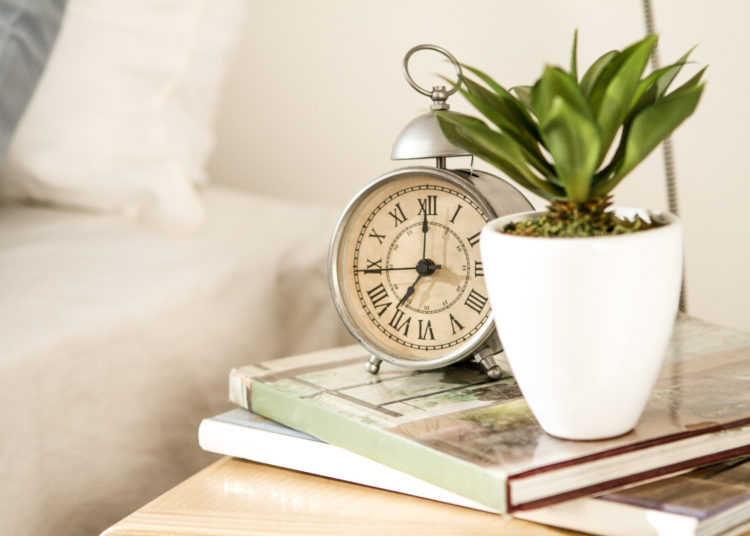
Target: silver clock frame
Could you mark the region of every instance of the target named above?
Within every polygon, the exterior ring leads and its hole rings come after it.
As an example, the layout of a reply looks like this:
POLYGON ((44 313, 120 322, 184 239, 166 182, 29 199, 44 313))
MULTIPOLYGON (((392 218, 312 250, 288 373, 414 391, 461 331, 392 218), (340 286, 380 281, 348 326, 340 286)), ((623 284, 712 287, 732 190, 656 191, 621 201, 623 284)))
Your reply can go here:
POLYGON ((474 358, 490 376, 499 376, 500 370, 494 362, 493 357, 502 351, 494 326, 494 316, 491 310, 487 320, 476 334, 450 351, 438 357, 427 359, 416 359, 405 354, 397 355, 381 347, 360 324, 347 306, 339 280, 342 272, 345 268, 340 252, 345 232, 354 213, 369 195, 387 183, 415 176, 429 176, 444 180, 473 199, 487 216, 489 221, 504 215, 532 210, 533 206, 521 192, 509 183, 495 176, 481 171, 460 169, 454 170, 432 167, 414 166, 393 170, 375 179, 358 192, 347 205, 337 223, 328 251, 328 271, 329 285, 335 307, 346 328, 352 335, 372 356, 367 365, 368 370, 376 374, 381 361, 416 370, 428 370, 443 367, 468 358, 474 358))

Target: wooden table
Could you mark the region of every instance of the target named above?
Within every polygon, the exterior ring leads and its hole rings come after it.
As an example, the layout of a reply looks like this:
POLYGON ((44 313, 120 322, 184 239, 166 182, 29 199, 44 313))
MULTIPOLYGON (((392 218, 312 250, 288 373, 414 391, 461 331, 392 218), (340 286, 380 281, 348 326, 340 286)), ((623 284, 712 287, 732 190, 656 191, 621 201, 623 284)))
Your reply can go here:
POLYGON ((179 535, 208 536, 317 534, 324 535, 451 535, 571 535, 575 533, 534 524, 497 515, 330 479, 227 457, 221 459, 106 530, 102 535, 111 536, 179 535))

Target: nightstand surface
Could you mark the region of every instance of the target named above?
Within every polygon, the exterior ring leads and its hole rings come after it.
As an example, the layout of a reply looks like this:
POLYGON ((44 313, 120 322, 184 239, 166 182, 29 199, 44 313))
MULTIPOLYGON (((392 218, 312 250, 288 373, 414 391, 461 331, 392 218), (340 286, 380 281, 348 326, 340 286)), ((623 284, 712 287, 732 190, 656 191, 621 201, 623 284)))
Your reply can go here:
POLYGON ((456 506, 232 458, 222 458, 105 531, 102 536, 187 535, 225 536, 267 534, 415 535, 419 536, 444 534, 454 536, 465 534, 482 535, 570 535, 575 533, 456 506))

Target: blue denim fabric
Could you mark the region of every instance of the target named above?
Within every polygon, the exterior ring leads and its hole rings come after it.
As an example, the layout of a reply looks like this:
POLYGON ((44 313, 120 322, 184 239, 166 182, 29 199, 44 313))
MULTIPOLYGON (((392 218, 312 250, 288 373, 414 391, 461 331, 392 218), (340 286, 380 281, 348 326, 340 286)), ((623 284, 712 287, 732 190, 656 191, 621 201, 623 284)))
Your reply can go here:
POLYGON ((0 161, 4 156, 14 131, 31 97, 44 68, 58 33, 65 8, 66 0, 0 0, 0 161))

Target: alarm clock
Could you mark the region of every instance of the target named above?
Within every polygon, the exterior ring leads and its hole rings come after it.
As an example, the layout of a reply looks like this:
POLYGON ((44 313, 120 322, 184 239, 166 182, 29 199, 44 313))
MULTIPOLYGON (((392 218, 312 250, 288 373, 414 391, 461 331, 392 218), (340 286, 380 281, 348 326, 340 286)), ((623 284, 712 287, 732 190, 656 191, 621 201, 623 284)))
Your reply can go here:
MULTIPOLYGON (((473 169, 445 169, 446 157, 468 155, 445 138, 433 113, 429 112, 417 117, 406 126, 395 142, 392 153, 393 160, 436 158, 436 167, 416 166, 396 169, 376 178, 354 196, 344 210, 336 225, 329 249, 329 281, 335 307, 347 329, 371 355, 365 367, 376 374, 383 360, 411 369, 424 370, 443 367, 464 359, 474 359, 491 378, 499 378, 502 372, 495 358, 502 350, 494 328, 493 317, 485 284, 479 241, 481 229, 488 221, 504 215, 534 209, 522 193, 501 178, 473 169)), ((462 75, 460 65, 448 51, 434 45, 419 45, 408 52, 403 61, 404 76, 415 90, 432 98, 431 110, 448 110, 446 99, 458 89, 462 75), (409 74, 408 60, 418 50, 433 50, 446 56, 456 68, 459 82, 449 90, 440 85, 429 92, 417 85, 409 74)))

